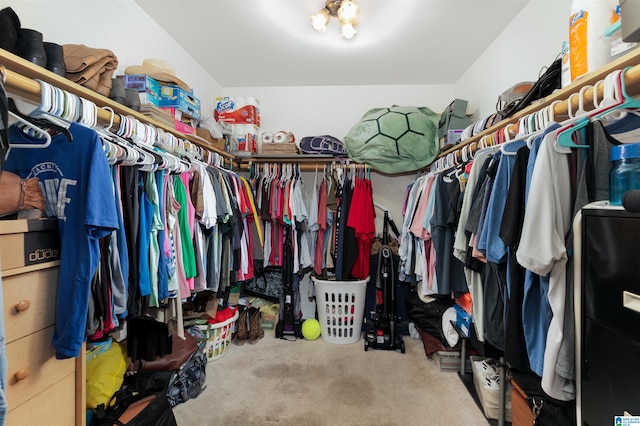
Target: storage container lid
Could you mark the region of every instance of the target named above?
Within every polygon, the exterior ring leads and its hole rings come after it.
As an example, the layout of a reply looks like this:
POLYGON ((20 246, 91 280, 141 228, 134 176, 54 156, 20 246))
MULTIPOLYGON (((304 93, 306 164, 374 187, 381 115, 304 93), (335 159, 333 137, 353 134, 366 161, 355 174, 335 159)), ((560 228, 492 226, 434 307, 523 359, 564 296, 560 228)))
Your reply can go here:
POLYGON ((632 143, 630 144, 623 144, 612 147, 610 154, 610 160, 615 161, 623 159, 640 158, 640 143, 632 143))

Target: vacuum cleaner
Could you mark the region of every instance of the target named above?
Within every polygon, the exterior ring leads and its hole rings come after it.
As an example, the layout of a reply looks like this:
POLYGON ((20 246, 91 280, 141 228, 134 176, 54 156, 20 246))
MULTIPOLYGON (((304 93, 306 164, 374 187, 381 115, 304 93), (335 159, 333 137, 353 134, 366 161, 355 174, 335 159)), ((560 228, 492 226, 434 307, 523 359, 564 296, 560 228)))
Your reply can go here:
POLYGON ((378 255, 378 263, 375 293, 375 308, 371 313, 371 320, 374 326, 367 329, 364 342, 364 350, 368 352, 368 348, 394 351, 399 349, 401 353, 405 353, 405 345, 401 334, 396 332, 396 314, 395 287, 394 278, 396 274, 393 264, 392 253, 389 243, 388 227, 390 226, 395 234, 399 236, 398 229, 385 209, 382 242, 378 255))

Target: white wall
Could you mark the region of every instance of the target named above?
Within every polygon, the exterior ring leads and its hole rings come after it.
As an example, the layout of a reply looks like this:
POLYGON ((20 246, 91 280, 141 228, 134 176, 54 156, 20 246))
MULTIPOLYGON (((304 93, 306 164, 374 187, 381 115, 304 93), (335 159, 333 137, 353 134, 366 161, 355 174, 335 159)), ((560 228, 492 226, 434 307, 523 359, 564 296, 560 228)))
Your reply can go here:
POLYGON ((542 68, 551 64, 561 51, 562 42, 568 39, 570 0, 532 0, 485 51, 458 81, 455 86, 455 96, 469 101, 468 112, 473 113, 476 120, 494 113, 498 95, 516 83, 523 81, 536 81, 542 68))
MULTIPOLYGON (((114 75, 123 74, 127 66, 140 65, 145 58, 157 58, 169 62, 175 70, 177 76, 193 88, 196 97, 220 91, 220 85, 142 9, 132 0, 104 0, 100 1, 74 0, 29 0, 11 1, 1 0, 0 4, 2 8, 11 6, 20 19, 22 28, 29 28, 42 32, 45 41, 61 44, 82 44, 92 48, 108 49, 112 51, 118 59, 118 67, 114 75)), ((213 102, 202 105, 204 114, 212 114, 213 102)))

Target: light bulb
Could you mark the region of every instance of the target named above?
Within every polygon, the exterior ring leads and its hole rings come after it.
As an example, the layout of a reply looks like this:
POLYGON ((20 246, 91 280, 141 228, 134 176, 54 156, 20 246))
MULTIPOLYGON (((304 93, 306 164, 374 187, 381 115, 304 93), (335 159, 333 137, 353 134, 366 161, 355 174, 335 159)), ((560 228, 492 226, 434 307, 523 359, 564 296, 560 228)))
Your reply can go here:
POLYGON ((347 39, 351 39, 355 34, 357 32, 353 25, 350 23, 343 23, 342 26, 342 36, 347 39))
POLYGON ((311 15, 310 20, 311 18, 312 27, 317 31, 324 31, 326 28, 330 17, 328 11, 325 9, 321 9, 317 14, 311 15))
POLYGON ((343 1, 340 6, 337 13, 340 21, 345 22, 350 22, 358 18, 359 12, 359 6, 353 1, 343 1))

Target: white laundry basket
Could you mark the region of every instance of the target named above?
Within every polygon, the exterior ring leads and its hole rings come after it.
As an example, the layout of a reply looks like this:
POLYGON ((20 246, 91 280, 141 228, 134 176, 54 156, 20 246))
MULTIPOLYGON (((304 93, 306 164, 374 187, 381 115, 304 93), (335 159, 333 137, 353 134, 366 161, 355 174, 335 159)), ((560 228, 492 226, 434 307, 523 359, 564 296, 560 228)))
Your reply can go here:
POLYGON ((370 277, 363 280, 346 281, 322 280, 312 277, 315 286, 316 300, 319 321, 321 326, 321 337, 325 342, 339 344, 351 344, 360 341, 364 314, 366 294, 366 287, 370 277))
POLYGON ((238 310, 236 310, 235 315, 220 323, 210 324, 212 323, 198 324, 198 327, 204 332, 206 340, 205 351, 208 360, 212 361, 223 357, 227 352, 230 347, 235 324, 239 316, 238 310))

